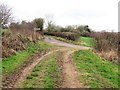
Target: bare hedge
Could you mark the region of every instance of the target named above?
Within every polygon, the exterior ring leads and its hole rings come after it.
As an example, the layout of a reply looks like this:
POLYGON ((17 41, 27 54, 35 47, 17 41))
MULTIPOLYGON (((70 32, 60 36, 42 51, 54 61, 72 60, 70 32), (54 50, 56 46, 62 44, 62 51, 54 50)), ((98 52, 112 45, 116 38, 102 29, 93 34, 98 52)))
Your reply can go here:
POLYGON ((54 36, 56 36, 68 39, 69 40, 73 40, 73 41, 77 40, 80 36, 79 34, 70 32, 44 32, 44 34, 54 36))

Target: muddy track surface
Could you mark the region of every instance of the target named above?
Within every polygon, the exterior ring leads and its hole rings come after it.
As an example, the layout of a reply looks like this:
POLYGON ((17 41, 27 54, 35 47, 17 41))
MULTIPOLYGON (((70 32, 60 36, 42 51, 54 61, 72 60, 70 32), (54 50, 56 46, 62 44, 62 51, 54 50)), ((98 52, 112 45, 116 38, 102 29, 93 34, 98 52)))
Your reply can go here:
POLYGON ((75 68, 74 63, 73 65, 72 58, 69 56, 72 56, 70 55, 76 51, 74 50, 66 50, 68 51, 64 51, 63 54, 62 59, 63 57, 62 61, 63 59, 63 66, 62 64, 63 70, 62 69, 63 73, 63 77, 62 84, 62 88, 84 88, 84 84, 82 83, 80 83, 79 76, 79 75, 76 69, 75 68))

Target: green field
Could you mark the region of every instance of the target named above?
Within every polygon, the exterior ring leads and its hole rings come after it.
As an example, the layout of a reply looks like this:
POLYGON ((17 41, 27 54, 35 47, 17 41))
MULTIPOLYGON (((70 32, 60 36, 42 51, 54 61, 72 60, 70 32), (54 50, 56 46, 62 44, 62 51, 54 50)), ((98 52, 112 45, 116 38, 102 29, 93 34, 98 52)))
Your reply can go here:
POLYGON ((85 83, 89 88, 118 88, 118 65, 116 65, 116 64, 109 61, 100 59, 98 56, 91 51, 87 50, 80 50, 76 52, 75 53, 73 56, 74 62, 78 71, 80 72, 78 73, 84 74, 80 76, 80 81, 85 83))

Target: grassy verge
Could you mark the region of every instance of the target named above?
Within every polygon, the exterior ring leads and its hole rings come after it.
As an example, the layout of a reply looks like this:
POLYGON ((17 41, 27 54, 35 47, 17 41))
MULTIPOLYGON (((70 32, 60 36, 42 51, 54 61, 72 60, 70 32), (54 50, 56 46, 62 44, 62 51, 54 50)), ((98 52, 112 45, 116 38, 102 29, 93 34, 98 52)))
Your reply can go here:
POLYGON ((109 61, 100 59, 98 56, 91 51, 87 50, 80 50, 76 52, 75 52, 73 56, 74 60, 75 63, 77 68, 82 75, 80 77, 81 82, 85 82, 88 87, 91 88, 118 88, 118 65, 113 63, 109 61))
POLYGON ((23 51, 17 52, 16 54, 4 59, 3 58, 2 65, 2 69, 3 75, 6 74, 7 74, 11 73, 15 70, 20 66, 21 66, 26 59, 32 54, 41 49, 46 49, 52 46, 53 45, 46 44, 45 42, 41 41, 37 42, 39 43, 29 43, 27 49, 23 51))
POLYGON ((54 36, 49 36, 47 37, 51 37, 64 42, 72 43, 76 45, 81 45, 91 47, 93 46, 93 38, 87 37, 80 37, 78 40, 74 41, 63 38, 54 36))
POLYGON ((60 69, 58 65, 58 61, 57 60, 59 59, 60 53, 56 52, 57 53, 54 53, 44 58, 32 71, 32 72, 26 79, 23 83, 23 88, 53 88, 57 87, 57 83, 60 77, 60 69))
POLYGON ((84 42, 83 43, 83 45, 91 47, 93 46, 93 38, 89 37, 80 37, 78 41, 84 42))

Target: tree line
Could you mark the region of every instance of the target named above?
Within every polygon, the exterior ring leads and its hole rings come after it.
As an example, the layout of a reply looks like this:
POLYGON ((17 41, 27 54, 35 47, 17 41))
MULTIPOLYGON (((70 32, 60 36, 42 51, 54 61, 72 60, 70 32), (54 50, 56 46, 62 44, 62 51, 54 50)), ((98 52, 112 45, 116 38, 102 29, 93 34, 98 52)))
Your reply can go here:
MULTIPOLYGON (((45 30, 51 32, 58 32, 56 31, 65 32, 70 32, 74 30, 79 30, 80 32, 84 32, 88 31, 86 32, 91 32, 91 30, 88 25, 69 25, 65 27, 60 26, 55 24, 54 22, 53 24, 53 16, 48 14, 49 15, 45 15, 45 19, 40 17, 41 18, 36 18, 32 21, 30 22, 22 21, 21 23, 30 23, 35 27, 40 29, 40 31, 43 31, 44 27, 45 24, 46 26, 45 30)), ((11 8, 8 6, 4 4, 0 4, 0 24, 1 28, 7 28, 7 27, 19 24, 20 22, 14 22, 14 19, 12 13, 12 8, 11 8)))

